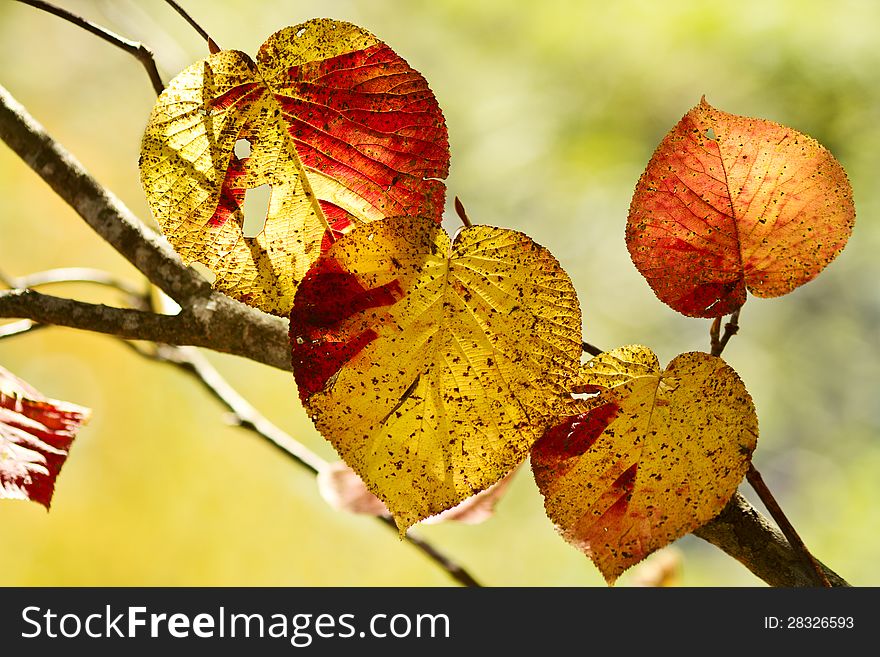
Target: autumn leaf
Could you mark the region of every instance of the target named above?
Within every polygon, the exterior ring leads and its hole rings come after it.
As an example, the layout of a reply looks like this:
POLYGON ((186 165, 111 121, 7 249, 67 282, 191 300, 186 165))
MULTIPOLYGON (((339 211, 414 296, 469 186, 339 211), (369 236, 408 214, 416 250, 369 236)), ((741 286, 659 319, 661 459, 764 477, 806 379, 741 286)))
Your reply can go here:
POLYGON ((483 225, 461 229, 454 241, 429 219, 395 218, 360 226, 333 244, 307 275, 297 293, 290 321, 293 367, 301 398, 317 427, 375 495, 387 505, 402 531, 416 522, 450 508, 496 482, 522 462, 567 393, 580 361, 581 339, 579 306, 572 283, 549 252, 521 233, 483 225))
POLYGON ((664 137, 638 183, 631 203, 625 237, 633 262, 661 300, 686 316, 717 317, 733 312, 745 302, 747 290, 760 297, 778 297, 813 279, 844 247, 852 231, 855 218, 852 191, 844 170, 831 153, 813 139, 772 121, 732 115, 713 108, 703 99, 664 137))
POLYGON ((589 361, 582 369, 583 388, 600 391, 594 398, 574 402, 574 411, 547 431, 531 450, 531 462, 536 481, 544 497, 546 511, 566 540, 589 555, 610 584, 624 571, 659 548, 703 525, 721 511, 746 473, 758 434, 757 418, 750 396, 736 373, 719 358, 699 352, 681 354, 661 371, 655 355, 646 347, 630 346, 607 352, 589 361))
MULTIPOLYGON (((384 503, 370 491, 357 473, 342 461, 329 463, 317 475, 318 488, 323 499, 334 509, 355 514, 390 517, 391 515, 384 503)), ((494 515, 496 505, 505 494, 516 469, 488 488, 466 499, 457 505, 438 514, 425 519, 422 524, 436 524, 453 521, 465 524, 479 524, 486 521, 494 515)))
POLYGON ((90 410, 65 402, 49 399, 0 366, 0 499, 33 500, 49 509, 57 476, 67 457, 71 445, 80 427, 89 420, 90 410))
POLYGON ((235 298, 272 313, 288 315, 297 284, 324 247, 355 224, 397 215, 420 215, 441 221, 449 159, 447 132, 442 113, 424 78, 375 36, 349 23, 320 18, 276 32, 261 46, 255 61, 240 51, 221 51, 187 68, 170 82, 153 109, 143 138, 140 162, 142 182, 154 217, 185 263, 201 262, 216 274, 215 288, 235 298), (245 229, 245 195, 270 186, 265 226, 245 229))

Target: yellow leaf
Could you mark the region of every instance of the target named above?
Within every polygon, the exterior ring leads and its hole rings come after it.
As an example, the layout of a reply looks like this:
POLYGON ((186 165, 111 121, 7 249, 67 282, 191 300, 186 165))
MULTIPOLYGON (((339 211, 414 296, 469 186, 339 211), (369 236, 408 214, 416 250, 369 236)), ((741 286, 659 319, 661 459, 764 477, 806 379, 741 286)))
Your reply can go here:
POLYGON ((354 224, 399 215, 425 215, 439 222, 442 214, 449 157, 447 133, 442 113, 424 78, 376 37, 352 24, 325 19, 318 19, 276 32, 262 46, 255 60, 240 51, 221 51, 187 68, 171 81, 155 105, 144 134, 140 162, 142 182, 154 217, 185 263, 201 262, 216 274, 215 287, 234 298, 275 314, 288 315, 298 282, 323 249, 354 224), (257 196, 257 189, 268 193, 267 209, 245 218, 244 207, 257 196))
POLYGON ((290 320, 294 371, 303 402, 322 434, 331 441, 342 457, 388 507, 402 531, 418 521, 441 512, 495 483, 521 462, 550 419, 557 416, 579 366, 581 347, 580 313, 576 295, 568 277, 550 253, 520 232, 478 225, 461 230, 454 241, 429 219, 399 218, 361 225, 335 243, 311 270, 299 288, 290 320))
POLYGON ((625 570, 663 546, 703 525, 721 511, 746 473, 758 434, 757 418, 751 398, 737 374, 719 358, 699 352, 681 354, 661 371, 655 355, 646 347, 632 345, 601 354, 582 367, 580 387, 600 392, 594 398, 575 402, 569 416, 548 430, 532 449, 532 466, 537 484, 545 499, 545 509, 566 540, 590 556, 610 584, 625 570))

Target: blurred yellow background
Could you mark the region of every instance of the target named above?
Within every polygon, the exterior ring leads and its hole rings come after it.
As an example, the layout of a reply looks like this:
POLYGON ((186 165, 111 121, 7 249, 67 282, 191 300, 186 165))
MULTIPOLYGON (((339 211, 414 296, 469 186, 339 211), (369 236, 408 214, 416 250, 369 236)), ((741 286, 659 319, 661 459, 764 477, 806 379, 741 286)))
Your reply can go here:
MULTIPOLYGON (((445 111, 453 151, 448 197, 460 196, 473 220, 522 230, 555 253, 575 283, 584 313, 584 339, 604 349, 635 342, 651 345, 665 364, 679 352, 708 349, 708 321, 683 318, 657 300, 629 260, 623 237, 629 200, 638 177, 661 138, 703 94, 718 109, 775 120, 815 137, 834 153, 851 175, 857 210, 856 230, 844 252, 819 278, 780 300, 749 299, 724 358, 741 374, 756 403, 761 429, 755 463, 813 552, 854 585, 880 585, 880 330, 880 237, 878 177, 880 170, 880 4, 860 1, 612 2, 603 1, 387 0, 186 1, 182 3, 222 47, 254 52, 272 31, 319 16, 350 20, 377 34, 426 77, 445 111)), ((223 410, 183 373, 141 359, 112 338, 53 328, 0 342, 0 363, 48 395, 93 408, 93 419, 76 441, 58 483, 51 513, 32 503, 0 501, 0 585, 447 585, 451 579, 374 520, 335 513, 319 497, 314 479, 252 435, 224 424, 223 410)), ((140 136, 155 98, 143 68, 131 57, 60 19, 10 1, 0 4, 0 81, 51 133, 142 218, 149 218, 136 170, 140 136)), ((520 472, 494 518, 479 526, 432 525, 419 530, 488 585, 605 585, 591 562, 556 536, 528 470, 520 472)), ((0 268, 13 276, 60 266, 98 266, 137 282, 137 272, 109 248, 4 145, 0 149, 0 268)), ((199 37, 160 0, 57 0, 65 7, 153 48, 165 81, 207 52, 199 37)), ((212 361, 267 416, 327 459, 334 455, 300 408, 292 376, 231 357, 209 354, 212 361)), ((709 544, 688 536, 677 543, 683 554, 683 585, 760 585, 747 570, 709 544)), ((116 296, 75 285, 55 292, 116 304, 116 296)))

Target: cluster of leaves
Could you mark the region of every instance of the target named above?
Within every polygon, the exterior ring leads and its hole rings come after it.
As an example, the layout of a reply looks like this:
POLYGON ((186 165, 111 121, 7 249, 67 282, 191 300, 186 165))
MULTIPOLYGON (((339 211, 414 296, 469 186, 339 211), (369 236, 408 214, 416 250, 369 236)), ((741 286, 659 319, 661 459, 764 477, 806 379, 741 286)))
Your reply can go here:
MULTIPOLYGON (((440 227, 450 152, 443 114, 424 78, 375 36, 351 24, 321 18, 281 30, 265 41, 255 60, 238 51, 220 51, 182 71, 158 98, 144 134, 141 161, 142 180, 152 212, 185 263, 200 263, 213 271, 216 289, 269 313, 289 317, 292 364, 300 398, 316 426, 348 464, 322 475, 322 484, 337 504, 363 512, 391 514, 400 530, 437 515, 473 521, 486 516, 514 470, 529 457, 547 512, 566 540, 589 554, 610 583, 641 558, 712 519, 729 500, 748 469, 759 431, 754 406, 740 378, 721 358, 702 352, 681 353, 663 369, 649 348, 635 345, 614 349, 583 363, 580 303, 569 278, 549 251, 515 230, 470 224, 451 237, 440 227), (245 196, 265 184, 271 188, 267 216, 254 234, 245 229, 245 196)), ((765 297, 782 295, 816 276, 842 249, 855 222, 851 191, 843 169, 818 142, 779 124, 722 113, 702 100, 666 135, 636 186, 625 233, 632 260, 661 300, 686 316, 718 318, 740 308, 748 292, 765 297)))
MULTIPOLYGON (((217 289, 267 312, 290 317, 292 365, 301 400, 317 427, 347 463, 322 481, 338 503, 362 512, 390 513, 400 530, 443 513, 471 519, 471 506, 492 507, 498 486, 528 455, 549 516, 567 540, 589 554, 609 582, 644 556, 709 521, 729 500, 748 468, 758 432, 755 408, 740 378, 718 357, 704 353, 683 353, 663 369, 647 346, 624 346, 582 363, 581 313, 573 284, 552 254, 519 231, 480 225, 466 226, 451 239, 440 226, 449 156, 445 119, 424 78, 376 37, 351 24, 323 19, 284 29, 267 39, 254 60, 237 51, 221 51, 183 71, 159 98, 146 129, 141 158, 142 180, 155 217, 186 263, 201 262, 215 273, 217 289), (267 218, 255 237, 246 235, 243 208, 247 191, 268 183, 271 189, 267 218), (250 153, 236 153, 243 139, 250 153)), ((661 300, 687 316, 719 318, 740 308, 748 291, 766 297, 781 295, 811 279, 843 248, 855 220, 850 188, 841 165, 816 141, 775 123, 725 114, 701 100, 663 140, 635 189, 625 235, 633 260, 661 300)))

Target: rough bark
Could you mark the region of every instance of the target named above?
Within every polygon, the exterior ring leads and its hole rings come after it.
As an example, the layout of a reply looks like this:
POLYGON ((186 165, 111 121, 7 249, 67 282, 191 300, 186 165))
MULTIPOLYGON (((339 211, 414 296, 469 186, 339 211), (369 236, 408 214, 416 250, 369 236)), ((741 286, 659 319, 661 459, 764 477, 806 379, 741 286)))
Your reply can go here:
MULTIPOLYGON (((772 586, 781 587, 812 587, 819 586, 811 569, 804 564, 801 554, 793 549, 780 531, 774 527, 740 494, 736 493, 720 515, 693 533, 711 543, 739 561, 758 577, 772 586)), ((850 586, 847 582, 824 564, 820 564, 832 586, 850 586)))

